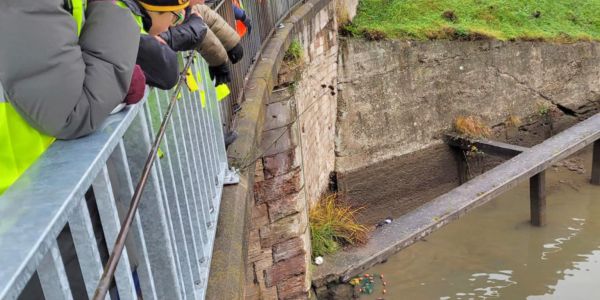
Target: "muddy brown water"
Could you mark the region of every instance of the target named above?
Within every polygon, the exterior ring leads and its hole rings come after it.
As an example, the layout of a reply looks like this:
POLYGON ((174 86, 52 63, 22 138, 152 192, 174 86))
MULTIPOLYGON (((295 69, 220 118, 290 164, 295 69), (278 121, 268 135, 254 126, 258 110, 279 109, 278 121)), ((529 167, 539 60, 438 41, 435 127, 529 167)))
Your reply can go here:
POLYGON ((373 294, 361 296, 361 299, 573 299, 600 299, 600 187, 588 184, 591 162, 591 152, 589 149, 570 160, 565 164, 547 170, 547 225, 541 229, 529 226, 529 190, 526 182, 436 232, 392 257, 385 263, 373 267, 368 273, 384 274, 386 294, 382 293, 382 281, 377 277, 373 294), (578 167, 584 166, 585 172, 578 167))

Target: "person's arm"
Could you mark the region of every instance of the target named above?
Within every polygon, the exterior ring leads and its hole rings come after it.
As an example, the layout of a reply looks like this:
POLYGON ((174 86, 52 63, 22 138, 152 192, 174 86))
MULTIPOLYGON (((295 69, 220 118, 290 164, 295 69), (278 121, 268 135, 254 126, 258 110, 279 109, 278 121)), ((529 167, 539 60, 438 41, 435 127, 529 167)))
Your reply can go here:
POLYGON ((159 42, 158 39, 152 36, 142 34, 140 37, 139 51, 138 52, 137 61, 144 73, 146 78, 146 83, 151 86, 166 90, 173 88, 177 83, 179 76, 177 53, 167 45, 159 42))
POLYGON ((114 108, 124 99, 129 87, 135 62, 139 38, 139 30, 129 12, 109 2, 102 1, 90 3, 86 13, 86 22, 78 39, 76 25, 71 15, 61 7, 62 1, 52 0, 5 0, 0 2, 0 79, 13 106, 30 124, 45 133, 61 139, 71 139, 86 135, 98 128, 114 108))
POLYGON ((166 43, 172 49, 176 51, 186 51, 195 49, 203 40, 205 38, 207 31, 207 27, 201 17, 195 13, 192 13, 185 21, 183 24, 174 27, 170 27, 168 31, 164 32, 159 35, 166 43))
POLYGON ((211 9, 206 5, 195 5, 192 10, 198 12, 203 19, 206 24, 209 28, 217 37, 220 41, 224 48, 228 51, 232 49, 240 43, 241 38, 233 28, 216 12, 211 9))
POLYGON ((234 5, 233 6, 234 18, 237 20, 244 21, 246 17, 245 11, 238 7, 234 5))

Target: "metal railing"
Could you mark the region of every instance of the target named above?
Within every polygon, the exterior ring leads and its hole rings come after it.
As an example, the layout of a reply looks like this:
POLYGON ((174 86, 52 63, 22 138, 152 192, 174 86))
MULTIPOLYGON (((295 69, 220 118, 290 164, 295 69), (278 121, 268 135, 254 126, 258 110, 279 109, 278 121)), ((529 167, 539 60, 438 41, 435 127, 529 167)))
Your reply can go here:
MULTIPOLYGON (((46 299, 92 298, 118 235, 155 136, 168 105, 169 92, 150 89, 144 101, 108 118, 101 129, 88 137, 73 141, 56 141, 0 198, 0 300, 42 296, 46 299)), ((229 173, 222 129, 231 127, 233 105, 241 100, 246 75, 250 72, 264 44, 287 13, 303 0, 244 1, 246 13, 252 18, 253 30, 242 41, 245 53, 243 60, 233 67, 232 95, 219 104, 205 61, 197 58, 192 64, 191 72, 199 82, 197 92, 184 87, 158 152, 160 158, 155 161, 143 194, 141 204, 133 220, 124 251, 117 264, 113 284, 106 299, 201 299, 205 294, 223 186, 229 173)), ((230 0, 224 0, 215 8, 233 26, 234 19, 230 0)))
MULTIPOLYGON (((86 138, 68 142, 58 141, 13 185, 0 198, 0 299, 14 299, 23 292, 28 295, 43 292, 46 299, 71 299, 71 294, 83 291, 91 299, 109 254, 112 250, 126 209, 130 203, 134 186, 138 180, 155 133, 168 103, 168 92, 151 89, 143 103, 129 107, 124 111, 109 117, 102 129, 86 138)), ((227 162, 219 110, 211 80, 201 80, 198 91, 192 92, 184 87, 159 152, 160 159, 156 160, 139 209, 115 274, 116 287, 112 288, 112 299, 137 299, 140 292, 144 299, 198 299, 204 296, 208 275, 222 189, 227 170, 227 162)), ((197 58, 191 69, 198 79, 209 78, 207 68, 203 60, 197 58)))
MULTIPOLYGON (((244 36, 241 42, 244 49, 244 56, 242 60, 232 67, 232 82, 230 83, 231 95, 222 102, 223 121, 226 128, 230 128, 233 118, 233 113, 232 108, 235 103, 240 103, 242 98, 245 81, 261 51, 262 47, 287 14, 295 7, 305 1, 301 0, 241 0, 245 11, 252 21, 252 31, 244 36)), ((233 13, 231 0, 222 0, 215 8, 218 13, 225 18, 231 26, 235 26, 235 19, 233 13)))

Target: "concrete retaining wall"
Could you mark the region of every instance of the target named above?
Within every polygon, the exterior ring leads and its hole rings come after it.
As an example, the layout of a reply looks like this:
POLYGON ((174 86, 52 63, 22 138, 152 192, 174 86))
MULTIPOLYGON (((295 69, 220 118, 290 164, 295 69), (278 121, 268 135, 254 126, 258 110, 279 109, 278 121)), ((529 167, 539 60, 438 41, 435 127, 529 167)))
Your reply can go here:
POLYGON ((561 114, 574 115, 592 109, 600 100, 600 48, 598 43, 582 43, 563 45, 534 42, 477 41, 473 42, 447 41, 412 42, 408 41, 389 41, 369 42, 357 39, 345 39, 340 42, 338 116, 336 127, 336 169, 339 187, 350 195, 356 204, 367 206, 365 219, 370 222, 387 210, 391 215, 399 215, 450 189, 458 182, 451 154, 442 146, 441 135, 451 129, 454 118, 461 115, 478 116, 490 126, 501 124, 510 116, 520 117, 525 124, 528 116, 539 114, 542 105, 554 108, 561 114))

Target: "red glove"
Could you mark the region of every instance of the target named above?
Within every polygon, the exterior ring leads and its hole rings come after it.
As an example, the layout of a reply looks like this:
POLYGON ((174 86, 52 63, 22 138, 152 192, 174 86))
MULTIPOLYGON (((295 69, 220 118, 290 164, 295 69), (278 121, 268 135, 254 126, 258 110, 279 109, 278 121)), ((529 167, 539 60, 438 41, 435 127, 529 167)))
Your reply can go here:
POLYGON ((137 103, 143 98, 145 90, 145 86, 146 80, 145 76, 140 66, 136 64, 134 68, 132 78, 129 89, 124 102, 129 105, 137 103))

